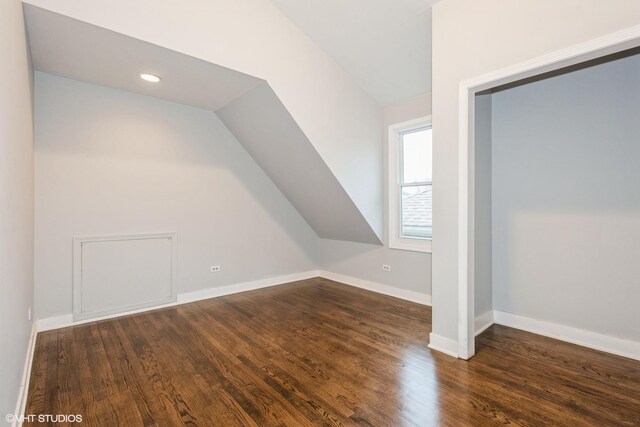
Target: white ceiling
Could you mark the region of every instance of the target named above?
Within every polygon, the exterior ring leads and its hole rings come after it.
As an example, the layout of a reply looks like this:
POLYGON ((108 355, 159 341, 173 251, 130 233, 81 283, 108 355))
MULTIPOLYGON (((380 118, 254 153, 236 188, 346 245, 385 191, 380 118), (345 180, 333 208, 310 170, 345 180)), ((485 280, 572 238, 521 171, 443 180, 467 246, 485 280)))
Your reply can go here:
POLYGON ((177 52, 29 5, 24 5, 33 65, 36 70, 55 75, 155 97, 214 111, 260 84, 262 80, 177 52), (139 78, 140 73, 158 74, 163 79, 158 83, 148 83, 139 78))
POLYGON ((339 65, 348 73, 372 96, 383 106, 428 92, 431 88, 431 6, 438 0, 271 0, 285 15, 314 41, 339 65))

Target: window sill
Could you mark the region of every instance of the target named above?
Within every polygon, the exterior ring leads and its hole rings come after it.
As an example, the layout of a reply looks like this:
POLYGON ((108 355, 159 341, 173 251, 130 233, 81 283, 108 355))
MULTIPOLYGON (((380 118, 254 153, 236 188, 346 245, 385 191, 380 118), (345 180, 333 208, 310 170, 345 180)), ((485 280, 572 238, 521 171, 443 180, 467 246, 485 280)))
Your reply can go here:
POLYGON ((392 239, 394 240, 389 242, 389 248, 416 252, 428 253, 432 253, 432 240, 430 239, 423 240, 403 239, 392 239))

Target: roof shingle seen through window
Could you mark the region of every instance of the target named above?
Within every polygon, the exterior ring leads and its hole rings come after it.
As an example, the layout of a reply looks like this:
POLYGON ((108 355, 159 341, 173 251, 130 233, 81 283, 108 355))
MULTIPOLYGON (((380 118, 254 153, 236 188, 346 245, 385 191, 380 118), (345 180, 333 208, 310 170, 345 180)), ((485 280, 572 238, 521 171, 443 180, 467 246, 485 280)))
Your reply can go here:
POLYGON ((402 200, 402 224, 403 230, 410 231, 408 234, 414 237, 430 237, 432 225, 432 185, 427 185, 424 189, 413 195, 403 195, 402 200))

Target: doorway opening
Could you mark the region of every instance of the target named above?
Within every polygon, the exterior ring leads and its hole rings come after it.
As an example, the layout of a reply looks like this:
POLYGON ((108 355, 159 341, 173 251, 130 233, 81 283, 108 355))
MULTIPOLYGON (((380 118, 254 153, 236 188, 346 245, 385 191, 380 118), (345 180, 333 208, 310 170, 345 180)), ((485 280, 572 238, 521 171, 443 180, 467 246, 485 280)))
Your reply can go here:
MULTIPOLYGON (((625 230, 640 233, 640 228, 623 220, 627 217, 621 210, 617 221, 602 213, 614 205, 638 213, 640 209, 640 196, 633 197, 631 182, 640 182, 627 159, 640 155, 637 137, 635 146, 629 135, 634 133, 634 105, 624 103, 638 102, 632 92, 620 89, 626 75, 630 85, 637 81, 639 63, 640 29, 634 28, 513 67, 464 82, 460 86, 461 112, 459 160, 460 195, 459 212, 459 357, 469 359, 475 352, 475 336, 496 322, 629 356, 631 338, 615 321, 594 326, 595 318, 606 316, 591 310, 591 317, 582 312, 597 305, 602 287, 585 289, 585 278, 602 281, 604 272, 613 270, 622 253, 634 253, 626 243, 605 256, 602 252, 607 245, 615 247, 616 235, 624 241, 625 230), (589 245, 587 252, 575 254, 576 245, 589 245), (610 333, 614 342, 601 343, 597 340, 610 333), (611 261, 604 270, 597 270, 597 263, 611 261), (607 151, 606 140, 614 141, 617 146, 607 151), (607 189, 610 182, 617 185, 614 191, 607 189), (594 255, 594 244, 603 246, 594 255), (585 331, 592 331, 594 336, 583 336, 585 331), (575 322, 576 316, 590 321, 575 322), (562 258, 562 251, 574 253, 562 258), (586 262, 592 269, 580 269, 586 262), (613 157, 604 153, 618 153, 613 157)), ((629 285, 632 266, 617 279, 616 286, 629 285)), ((635 104, 635 117, 640 106, 635 104)))

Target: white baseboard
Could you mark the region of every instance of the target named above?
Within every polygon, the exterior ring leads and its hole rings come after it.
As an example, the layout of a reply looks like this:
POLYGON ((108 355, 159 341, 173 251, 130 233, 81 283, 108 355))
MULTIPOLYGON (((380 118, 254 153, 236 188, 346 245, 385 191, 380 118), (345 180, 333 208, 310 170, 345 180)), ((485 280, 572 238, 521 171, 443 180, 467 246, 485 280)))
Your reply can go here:
POLYGON ((37 319, 36 324, 37 332, 42 332, 61 328, 71 326, 73 325, 73 314, 66 314, 57 316, 40 319, 37 319))
POLYGON ((409 301, 424 305, 431 306, 431 295, 402 289, 378 283, 341 274, 322 270, 317 272, 320 277, 338 282, 363 289, 409 301))
POLYGON ((320 270, 311 270, 304 272, 291 274, 253 281, 183 293, 178 293, 176 302, 133 310, 74 322, 72 313, 53 317, 38 319, 36 323, 38 332, 61 328, 149 311, 202 300, 289 283, 316 277, 321 277, 348 285, 413 302, 429 306, 431 305, 431 295, 402 289, 341 274, 320 270))
MULTIPOLYGON (((37 332, 35 320, 33 323, 23 369, 23 373, 18 393, 17 401, 14 414, 19 417, 23 416, 25 412, 28 394, 28 390, 34 354, 37 332)), ((18 419, 14 419, 12 423, 12 427, 18 427, 22 425, 22 421, 18 419)))
POLYGON ((452 340, 448 338, 437 335, 433 333, 430 333, 429 338, 429 342, 428 347, 432 349, 443 353, 453 357, 458 358, 458 345, 457 341, 452 340))
POLYGON ((571 343, 621 356, 637 360, 640 360, 640 342, 622 339, 585 330, 563 325, 499 311, 493 311, 495 322, 498 324, 565 341, 571 343))
POLYGON ((479 335, 490 327, 494 324, 494 311, 490 310, 475 318, 475 336, 479 335))
POLYGON ((315 270, 305 272, 297 273, 269 278, 225 286, 221 287, 211 288, 190 292, 178 294, 177 299, 177 304, 181 304, 233 294, 243 292, 260 289, 313 278, 318 277, 318 272, 315 270))
POLYGON ((315 270, 305 272, 297 273, 252 281, 219 287, 211 288, 190 292, 178 294, 176 302, 138 309, 74 322, 72 313, 53 317, 38 319, 36 323, 36 327, 38 332, 61 328, 124 316, 178 305, 252 290, 275 286, 297 281, 318 277, 318 272, 315 270))

